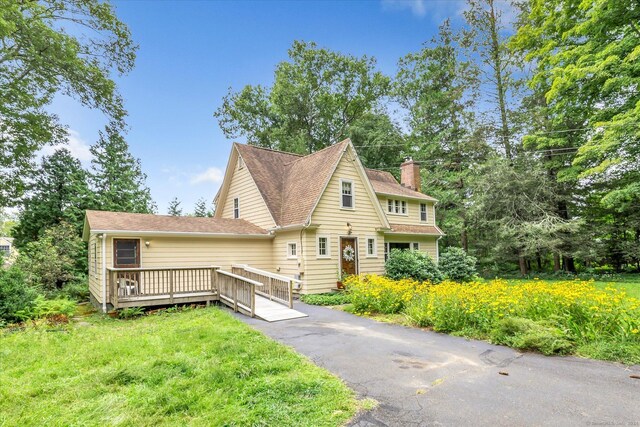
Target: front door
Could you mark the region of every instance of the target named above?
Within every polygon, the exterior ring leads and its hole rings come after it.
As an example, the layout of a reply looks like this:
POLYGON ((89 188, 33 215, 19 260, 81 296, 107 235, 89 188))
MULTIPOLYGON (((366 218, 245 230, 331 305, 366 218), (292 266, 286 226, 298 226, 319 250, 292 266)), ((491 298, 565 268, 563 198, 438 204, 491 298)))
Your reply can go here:
POLYGON ((357 242, 356 238, 348 237, 341 237, 340 240, 340 269, 343 276, 348 275, 357 274, 358 264, 357 242))

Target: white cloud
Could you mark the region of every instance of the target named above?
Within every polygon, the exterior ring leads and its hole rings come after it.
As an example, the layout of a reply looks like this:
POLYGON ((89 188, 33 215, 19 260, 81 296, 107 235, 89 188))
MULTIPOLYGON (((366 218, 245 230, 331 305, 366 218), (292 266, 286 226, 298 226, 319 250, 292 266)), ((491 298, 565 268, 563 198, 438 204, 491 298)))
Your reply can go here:
POLYGON ((425 0, 382 0, 382 5, 384 9, 393 10, 404 10, 409 9, 414 16, 421 17, 425 16, 427 11, 426 9, 425 0))
POLYGON ((215 167, 211 167, 201 173, 193 176, 189 182, 193 185, 202 183, 206 182, 221 183, 224 177, 224 172, 220 169, 215 167))
POLYGON ((88 164, 92 160, 92 155, 90 151, 90 145, 85 142, 77 131, 70 129, 69 132, 67 143, 44 147, 41 151, 41 156, 47 156, 53 154, 58 148, 65 148, 69 150, 71 154, 84 164, 88 164))

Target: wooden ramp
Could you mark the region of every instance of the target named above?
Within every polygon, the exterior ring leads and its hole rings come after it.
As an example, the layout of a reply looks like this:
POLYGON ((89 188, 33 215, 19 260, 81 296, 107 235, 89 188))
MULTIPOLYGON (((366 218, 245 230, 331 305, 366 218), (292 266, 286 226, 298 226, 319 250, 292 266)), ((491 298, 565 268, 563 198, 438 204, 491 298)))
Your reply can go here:
POLYGON ((284 320, 288 320, 298 318, 307 317, 308 315, 293 309, 287 307, 282 304, 272 301, 259 295, 255 295, 255 316, 268 322, 272 322, 284 320))

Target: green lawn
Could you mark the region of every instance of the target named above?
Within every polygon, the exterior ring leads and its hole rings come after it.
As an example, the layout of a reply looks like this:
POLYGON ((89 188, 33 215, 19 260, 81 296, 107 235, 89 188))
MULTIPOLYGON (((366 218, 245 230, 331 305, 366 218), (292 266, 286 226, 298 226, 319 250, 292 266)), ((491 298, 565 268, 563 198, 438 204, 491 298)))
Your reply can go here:
POLYGON ((135 426, 188 425, 207 426, 222 425, 333 426, 343 424, 355 414, 358 404, 352 391, 340 380, 291 350, 273 341, 217 308, 207 308, 168 314, 147 316, 133 320, 117 320, 94 315, 81 322, 62 327, 42 327, 0 332, 0 426, 53 425, 112 425, 135 426))

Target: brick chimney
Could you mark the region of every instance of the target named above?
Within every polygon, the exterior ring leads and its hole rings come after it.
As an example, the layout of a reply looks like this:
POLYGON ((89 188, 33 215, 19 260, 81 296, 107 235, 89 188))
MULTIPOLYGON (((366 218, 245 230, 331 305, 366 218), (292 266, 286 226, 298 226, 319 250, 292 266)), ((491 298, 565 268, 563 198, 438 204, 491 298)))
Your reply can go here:
POLYGON ((419 164, 409 157, 400 165, 401 171, 401 184, 406 187, 419 192, 421 191, 421 185, 420 168, 419 164))

